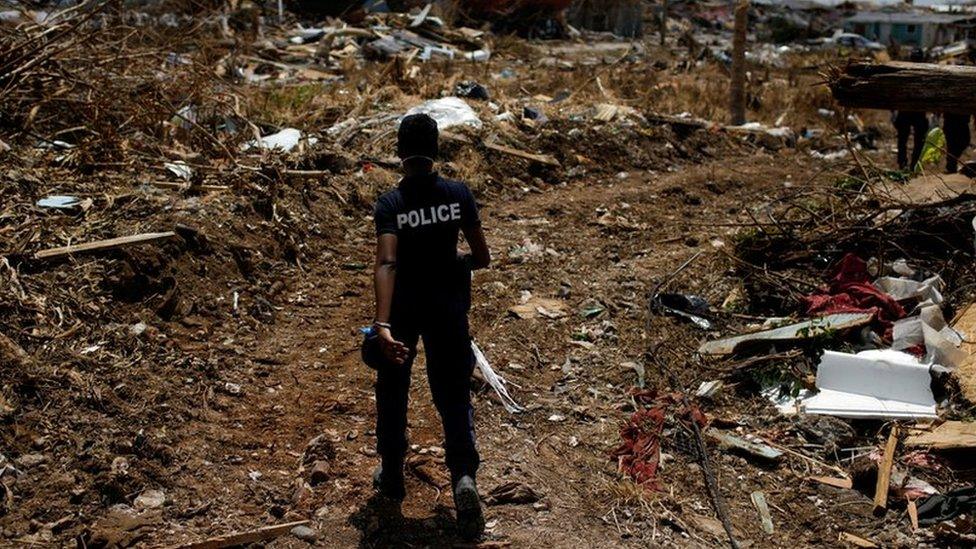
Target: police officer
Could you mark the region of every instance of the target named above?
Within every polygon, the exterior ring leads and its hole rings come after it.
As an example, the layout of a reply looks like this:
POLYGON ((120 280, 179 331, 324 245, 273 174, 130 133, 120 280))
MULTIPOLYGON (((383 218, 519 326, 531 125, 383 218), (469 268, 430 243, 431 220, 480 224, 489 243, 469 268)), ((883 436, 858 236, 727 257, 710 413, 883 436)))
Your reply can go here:
POLYGON ((473 410, 470 397, 470 379, 474 365, 467 315, 470 305, 471 270, 488 267, 490 257, 473 195, 464 184, 442 178, 432 169, 438 153, 438 130, 436 122, 424 113, 403 118, 398 131, 398 152, 404 176, 397 187, 379 197, 374 212, 377 240, 375 271, 375 327, 387 363, 378 368, 375 390, 377 410, 377 451, 382 460, 374 475, 374 485, 383 495, 400 502, 405 496, 403 466, 407 443, 406 435, 408 394, 411 367, 419 338, 423 338, 429 387, 444 428, 446 463, 450 471, 459 531, 463 538, 473 540, 483 535, 484 523, 475 477, 479 462, 474 433, 473 410), (463 234, 472 252, 464 255, 457 248, 459 232, 463 234))

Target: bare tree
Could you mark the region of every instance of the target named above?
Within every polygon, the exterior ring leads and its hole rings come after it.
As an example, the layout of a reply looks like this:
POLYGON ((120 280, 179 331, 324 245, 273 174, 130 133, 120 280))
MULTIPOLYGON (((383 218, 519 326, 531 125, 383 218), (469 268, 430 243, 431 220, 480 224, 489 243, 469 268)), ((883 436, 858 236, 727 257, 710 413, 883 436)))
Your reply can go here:
POLYGON ((734 10, 734 32, 732 46, 732 56, 730 94, 730 106, 731 124, 736 125, 744 124, 746 120, 745 111, 745 48, 748 18, 748 0, 739 0, 734 10))

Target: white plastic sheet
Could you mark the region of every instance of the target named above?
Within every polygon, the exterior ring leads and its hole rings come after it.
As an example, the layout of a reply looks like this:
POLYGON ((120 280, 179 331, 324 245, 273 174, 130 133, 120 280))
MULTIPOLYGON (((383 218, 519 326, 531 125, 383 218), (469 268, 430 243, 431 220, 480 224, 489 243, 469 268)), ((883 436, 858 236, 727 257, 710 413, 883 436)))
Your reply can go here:
MULTIPOLYGON (((256 147, 261 149, 270 150, 274 149, 286 152, 292 151, 303 139, 302 132, 294 128, 286 128, 278 132, 262 137, 258 140, 249 142, 243 147, 246 150, 256 147)), ((317 139, 310 137, 304 139, 309 144, 317 143, 317 139)))
POLYGON ((936 275, 921 282, 906 278, 890 277, 881 277, 874 282, 875 287, 898 300, 916 298, 920 301, 928 300, 936 304, 942 303, 943 299, 940 291, 944 284, 940 276, 936 275))
POLYGON ((507 391, 505 380, 496 374, 493 370, 482 352, 474 341, 472 341, 472 349, 474 353, 477 367, 481 370, 482 374, 487 382, 494 390, 498 396, 506 410, 510 413, 517 413, 525 410, 524 408, 514 401, 507 391))
POLYGON ((893 337, 892 350, 905 350, 917 345, 924 345, 927 353, 924 362, 940 364, 952 370, 962 363, 967 357, 966 353, 959 348, 962 342, 961 336, 946 323, 939 305, 929 303, 920 307, 919 314, 895 322, 893 326, 893 337))
POLYGON ((443 130, 454 126, 465 125, 478 129, 482 128, 482 122, 474 111, 463 99, 454 96, 427 101, 406 111, 406 115, 421 114, 426 114, 432 117, 437 123, 439 129, 443 130))

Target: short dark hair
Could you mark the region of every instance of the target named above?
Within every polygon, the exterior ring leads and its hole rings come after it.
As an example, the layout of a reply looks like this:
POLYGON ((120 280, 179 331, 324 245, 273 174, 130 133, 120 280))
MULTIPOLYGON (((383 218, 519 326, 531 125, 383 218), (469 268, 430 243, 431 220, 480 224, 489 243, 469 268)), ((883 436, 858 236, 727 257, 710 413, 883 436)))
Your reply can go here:
POLYGON ((406 116, 402 119, 399 127, 397 148, 398 156, 402 159, 419 156, 435 159, 438 153, 438 141, 439 133, 437 123, 433 118, 426 114, 415 114, 406 116))

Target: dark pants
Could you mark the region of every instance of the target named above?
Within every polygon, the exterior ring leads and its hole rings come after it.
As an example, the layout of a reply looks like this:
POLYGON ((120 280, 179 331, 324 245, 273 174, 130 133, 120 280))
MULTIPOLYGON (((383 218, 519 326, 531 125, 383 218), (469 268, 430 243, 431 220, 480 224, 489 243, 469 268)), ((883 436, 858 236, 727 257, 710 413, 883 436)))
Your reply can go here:
POLYGON ((947 156, 946 163, 946 169, 947 173, 954 173, 957 171, 958 161, 970 144, 970 129, 969 127, 970 115, 963 115, 946 113, 944 116, 943 129, 946 141, 947 156))
MULTIPOLYGON (((467 316, 471 295, 458 290, 455 296, 441 296, 412 307, 395 299, 391 321, 393 337, 414 349, 422 336, 425 350, 427 376, 435 406, 441 418, 444 432, 445 460, 454 481, 464 475, 475 476, 479 463, 475 442, 473 410, 470 397, 470 381, 474 366, 467 316)), ((383 461, 383 470, 398 470, 402 467, 407 447, 406 428, 411 368, 414 357, 413 353, 404 365, 389 365, 378 369, 375 389, 377 410, 377 450, 383 461)))
POLYGON ((894 123, 897 133, 897 157, 899 169, 915 169, 923 149, 929 126, 927 116, 922 112, 907 112, 899 111, 895 118, 894 123), (914 136, 911 163, 908 163, 907 146, 909 135, 914 131, 914 136))

